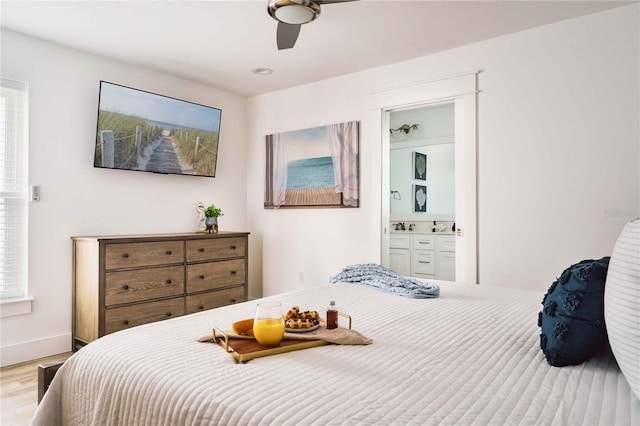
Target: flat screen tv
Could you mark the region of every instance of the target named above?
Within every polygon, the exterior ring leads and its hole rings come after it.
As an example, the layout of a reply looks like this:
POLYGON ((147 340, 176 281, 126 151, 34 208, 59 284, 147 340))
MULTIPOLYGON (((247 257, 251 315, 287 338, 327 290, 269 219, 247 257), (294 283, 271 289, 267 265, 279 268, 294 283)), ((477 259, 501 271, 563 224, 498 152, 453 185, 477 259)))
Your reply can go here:
POLYGON ((215 177, 221 118, 221 110, 219 109, 106 82, 101 80, 100 85, 94 165, 99 168, 119 169, 160 173, 215 177))

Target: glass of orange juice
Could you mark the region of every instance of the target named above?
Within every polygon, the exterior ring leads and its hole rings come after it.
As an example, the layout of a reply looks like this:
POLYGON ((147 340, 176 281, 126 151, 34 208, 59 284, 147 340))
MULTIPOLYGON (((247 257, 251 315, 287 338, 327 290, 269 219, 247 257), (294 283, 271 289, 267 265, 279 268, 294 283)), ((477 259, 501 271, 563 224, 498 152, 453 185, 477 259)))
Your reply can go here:
POLYGON ((285 324, 282 312, 282 306, 280 302, 264 302, 257 305, 253 328, 253 332, 256 339, 262 346, 275 346, 279 344, 284 336, 285 324))

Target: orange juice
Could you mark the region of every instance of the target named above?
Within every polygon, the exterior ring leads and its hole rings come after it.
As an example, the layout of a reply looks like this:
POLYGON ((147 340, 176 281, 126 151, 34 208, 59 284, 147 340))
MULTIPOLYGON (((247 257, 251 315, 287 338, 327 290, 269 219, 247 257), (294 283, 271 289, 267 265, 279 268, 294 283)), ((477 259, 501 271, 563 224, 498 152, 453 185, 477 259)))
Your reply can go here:
POLYGON ((282 318, 261 318, 254 323, 253 330, 254 336, 261 345, 269 346, 279 344, 283 337, 284 336, 285 326, 284 322, 282 318))

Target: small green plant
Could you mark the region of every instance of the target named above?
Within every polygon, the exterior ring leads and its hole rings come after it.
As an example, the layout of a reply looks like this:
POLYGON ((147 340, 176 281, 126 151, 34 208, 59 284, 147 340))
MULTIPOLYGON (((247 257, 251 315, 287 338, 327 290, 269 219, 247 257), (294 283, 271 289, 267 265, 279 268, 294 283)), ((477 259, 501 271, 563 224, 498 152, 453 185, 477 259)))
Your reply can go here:
POLYGON ((222 216, 223 214, 221 209, 212 204, 213 205, 208 206, 204 211, 205 216, 208 217, 215 217, 222 216))

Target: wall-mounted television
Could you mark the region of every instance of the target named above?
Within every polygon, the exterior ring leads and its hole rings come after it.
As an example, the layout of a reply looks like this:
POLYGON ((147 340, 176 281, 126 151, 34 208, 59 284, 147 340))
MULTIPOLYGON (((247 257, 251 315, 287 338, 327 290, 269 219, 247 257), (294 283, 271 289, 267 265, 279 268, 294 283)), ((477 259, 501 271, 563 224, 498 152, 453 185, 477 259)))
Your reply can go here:
POLYGON ((101 80, 100 84, 94 166, 98 168, 120 169, 168 174, 174 174, 215 177, 218 151, 221 109, 202 105, 107 82, 101 80))

